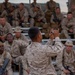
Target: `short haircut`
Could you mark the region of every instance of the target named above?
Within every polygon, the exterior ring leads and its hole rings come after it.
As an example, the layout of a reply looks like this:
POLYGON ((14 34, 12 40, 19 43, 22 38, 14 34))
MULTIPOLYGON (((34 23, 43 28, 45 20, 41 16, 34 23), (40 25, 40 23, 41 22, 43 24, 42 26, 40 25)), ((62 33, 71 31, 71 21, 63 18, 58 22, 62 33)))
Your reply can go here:
POLYGON ((37 27, 31 27, 28 32, 29 37, 32 39, 34 39, 40 31, 37 27))
POLYGON ((68 12, 67 15, 70 14, 72 14, 72 12, 68 12))
POLYGON ((56 9, 60 9, 60 7, 56 7, 56 9))
POLYGON ((20 3, 20 4, 24 6, 24 3, 20 3))

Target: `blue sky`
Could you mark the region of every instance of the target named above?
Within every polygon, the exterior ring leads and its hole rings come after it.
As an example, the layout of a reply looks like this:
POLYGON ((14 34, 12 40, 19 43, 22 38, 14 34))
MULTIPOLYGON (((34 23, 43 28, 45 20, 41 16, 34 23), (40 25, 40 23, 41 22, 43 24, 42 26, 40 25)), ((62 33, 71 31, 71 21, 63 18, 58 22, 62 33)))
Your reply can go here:
MULTIPOLYGON (((66 2, 69 0, 53 0, 59 3, 61 8, 62 13, 63 12, 67 12, 67 7, 66 2)), ((9 0, 9 2, 16 3, 25 2, 23 3, 28 3, 29 1, 30 0, 9 0)), ((37 0, 38 3, 45 3, 50 0, 37 0)), ((5 0, 0 0, 0 2, 3 2, 5 0)), ((33 0, 31 0, 32 3, 33 0)))

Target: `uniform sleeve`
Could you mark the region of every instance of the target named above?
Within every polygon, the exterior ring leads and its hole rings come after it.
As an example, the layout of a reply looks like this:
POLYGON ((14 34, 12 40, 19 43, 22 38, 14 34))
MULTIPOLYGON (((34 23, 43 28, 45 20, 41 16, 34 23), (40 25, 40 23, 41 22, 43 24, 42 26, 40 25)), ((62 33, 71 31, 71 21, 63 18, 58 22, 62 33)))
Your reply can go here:
POLYGON ((16 44, 17 44, 21 47, 27 47, 29 44, 26 42, 22 40, 15 40, 16 44))
POLYGON ((61 51, 57 56, 56 60, 58 68, 62 70, 66 69, 64 68, 62 63, 63 57, 63 51, 61 51))
POLYGON ((18 20, 18 14, 17 16, 18 12, 18 9, 15 9, 14 12, 13 18, 14 20, 18 20))
POLYGON ((67 23, 66 24, 66 19, 64 18, 61 23, 62 29, 67 30, 69 29, 66 27, 67 23))
POLYGON ((24 16, 27 17, 28 17, 29 13, 28 15, 28 11, 25 7, 25 11, 24 16))
POLYGON ((25 9, 24 18, 24 22, 28 22, 29 14, 27 9, 25 9))
POLYGON ((12 58, 10 54, 7 52, 6 58, 8 58, 10 60, 7 67, 7 70, 10 70, 11 68, 11 64, 12 66, 11 61, 12 63, 12 58))
POLYGON ((1 15, 1 16, 5 16, 5 18, 8 14, 6 10, 4 10, 1 15))
POLYGON ((24 36, 22 36, 25 42, 29 43, 29 41, 27 37, 23 35, 24 36))
POLYGON ((51 23, 55 23, 53 20, 54 18, 53 14, 51 17, 51 23))
POLYGON ((24 54, 24 56, 22 58, 23 69, 26 70, 30 69, 29 68, 26 56, 26 54, 24 54))
POLYGON ((49 40, 46 44, 47 45, 53 45, 54 41, 50 39, 49 40))
POLYGON ((34 18, 37 14, 35 11, 33 14, 32 8, 31 8, 29 13, 32 18, 34 18))
POLYGON ((64 46, 61 42, 59 38, 60 37, 56 37, 55 39, 55 43, 52 47, 52 45, 46 45, 45 44, 44 49, 46 49, 46 52, 47 56, 54 56, 61 52, 64 48, 64 46))
POLYGON ((9 46, 8 45, 6 41, 4 44, 4 47, 5 51, 9 52, 10 50, 9 46))
POLYGON ((73 18, 70 23, 67 24, 70 26, 75 26, 75 18, 73 18))
POLYGON ((41 13, 40 19, 43 19, 45 16, 44 12, 40 9, 40 13, 41 13))
POLYGON ((10 23, 8 27, 9 33, 13 34, 13 31, 11 26, 10 23))

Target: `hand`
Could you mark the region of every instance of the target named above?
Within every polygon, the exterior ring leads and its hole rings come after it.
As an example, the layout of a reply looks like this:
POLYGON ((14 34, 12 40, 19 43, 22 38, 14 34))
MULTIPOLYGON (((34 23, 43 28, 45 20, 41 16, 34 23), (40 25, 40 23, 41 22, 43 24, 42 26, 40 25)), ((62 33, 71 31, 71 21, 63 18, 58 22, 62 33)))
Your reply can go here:
POLYGON ((50 39, 53 40, 54 38, 54 33, 50 32, 49 35, 50 39))
POLYGON ((29 74, 30 71, 28 70, 25 71, 29 74))
POLYGON ((71 29, 68 31, 72 33, 74 31, 71 29))
POLYGON ((38 22, 42 21, 40 20, 42 19, 38 19, 38 22))
POLYGON ((24 21, 24 17, 23 18, 22 16, 21 21, 24 21))
POLYGON ((69 74, 70 72, 69 71, 65 69, 65 70, 62 71, 66 74, 69 74))

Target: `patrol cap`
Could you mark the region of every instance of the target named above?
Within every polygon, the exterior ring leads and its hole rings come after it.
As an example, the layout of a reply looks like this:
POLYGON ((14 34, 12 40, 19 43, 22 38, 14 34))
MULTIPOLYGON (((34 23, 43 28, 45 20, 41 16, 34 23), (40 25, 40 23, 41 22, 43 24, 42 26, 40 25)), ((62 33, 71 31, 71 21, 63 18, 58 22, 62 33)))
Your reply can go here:
POLYGON ((21 27, 17 26, 14 31, 15 32, 21 32, 21 30, 22 32, 21 27))
POLYGON ((36 37, 40 30, 36 27, 31 27, 28 32, 29 37, 32 39, 36 37))
POLYGON ((65 45, 69 46, 73 46, 73 42, 71 40, 67 40, 65 44, 65 45))

